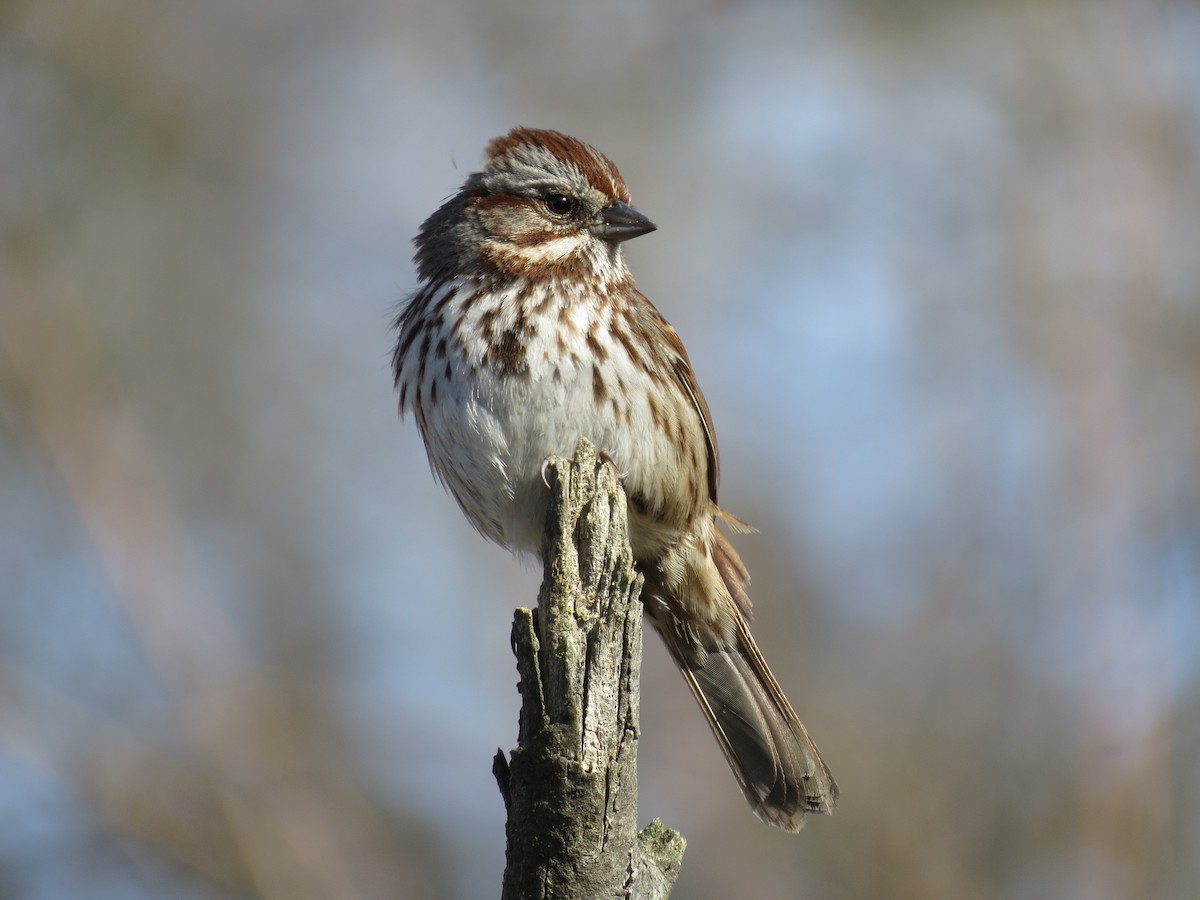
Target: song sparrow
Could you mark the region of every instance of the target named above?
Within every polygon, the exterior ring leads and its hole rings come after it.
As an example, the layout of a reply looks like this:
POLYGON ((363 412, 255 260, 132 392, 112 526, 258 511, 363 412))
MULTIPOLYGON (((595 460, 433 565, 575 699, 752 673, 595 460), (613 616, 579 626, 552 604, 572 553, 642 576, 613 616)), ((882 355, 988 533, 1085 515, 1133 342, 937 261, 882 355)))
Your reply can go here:
POLYGON ((718 451, 709 411, 677 332, 637 289, 624 260, 621 243, 657 228, 631 205, 629 190, 614 164, 590 146, 555 131, 518 128, 490 143, 485 166, 424 222, 414 243, 421 285, 399 314, 393 364, 401 411, 412 409, 434 470, 482 535, 514 550, 538 553, 549 496, 541 474, 547 457, 570 455, 580 437, 587 437, 614 460, 628 495, 632 550, 644 578, 643 605, 701 706, 750 804, 762 819, 789 831, 799 831, 808 812, 831 812, 839 792, 819 753, 767 666, 749 631, 748 573, 716 520, 737 530, 742 523, 717 507, 718 451))

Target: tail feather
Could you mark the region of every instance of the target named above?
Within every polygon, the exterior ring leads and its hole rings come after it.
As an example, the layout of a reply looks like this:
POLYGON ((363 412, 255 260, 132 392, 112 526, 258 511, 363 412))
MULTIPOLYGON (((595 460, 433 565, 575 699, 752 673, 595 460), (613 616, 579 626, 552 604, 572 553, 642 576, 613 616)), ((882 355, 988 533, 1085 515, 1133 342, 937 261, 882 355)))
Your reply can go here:
POLYGON ((672 648, 672 654, 707 719, 749 803, 760 818, 790 832, 799 831, 808 813, 832 813, 839 790, 812 739, 784 696, 740 616, 737 647, 707 652, 701 661, 690 661, 672 648))
MULTIPOLYGON (((711 630, 695 628, 674 602, 651 606, 652 618, 710 725, 751 807, 761 819, 793 833, 800 830, 808 813, 832 813, 839 791, 819 752, 766 663, 749 630, 750 603, 746 590, 748 576, 740 559, 727 540, 714 529, 711 558, 727 596, 709 597, 707 603, 719 603, 727 611, 714 618, 733 626, 711 630)), ((684 583, 694 587, 707 583, 704 577, 685 577, 684 583)), ((661 596, 658 586, 650 579, 649 587, 661 596)))

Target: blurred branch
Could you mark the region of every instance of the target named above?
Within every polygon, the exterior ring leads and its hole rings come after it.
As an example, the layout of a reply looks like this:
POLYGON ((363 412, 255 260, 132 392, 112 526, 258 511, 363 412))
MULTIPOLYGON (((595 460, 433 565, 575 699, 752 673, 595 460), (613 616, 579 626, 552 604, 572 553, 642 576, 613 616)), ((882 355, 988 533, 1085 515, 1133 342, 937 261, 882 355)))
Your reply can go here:
POLYGON ((512 639, 518 663, 522 701, 518 747, 508 760, 498 751, 494 768, 508 811, 504 898, 632 897, 665 898, 678 875, 685 843, 682 837, 656 820, 638 834, 636 762, 642 634, 640 594, 641 579, 634 570, 628 539, 625 497, 611 463, 599 462, 595 448, 583 439, 573 461, 557 458, 546 469, 552 498, 543 543, 544 573, 537 611, 516 610, 512 639))

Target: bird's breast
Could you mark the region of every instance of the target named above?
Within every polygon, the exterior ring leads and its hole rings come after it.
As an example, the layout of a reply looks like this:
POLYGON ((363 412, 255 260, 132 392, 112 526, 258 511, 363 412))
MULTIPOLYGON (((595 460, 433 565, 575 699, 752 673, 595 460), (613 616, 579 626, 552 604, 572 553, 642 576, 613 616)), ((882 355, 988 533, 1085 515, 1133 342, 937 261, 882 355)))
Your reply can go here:
POLYGON ((417 389, 423 433, 432 464, 478 530, 488 537, 517 551, 538 551, 549 497, 541 474, 547 457, 570 455, 581 436, 589 439, 616 463, 634 508, 633 542, 661 544, 688 523, 703 500, 699 487, 705 480, 703 425, 677 385, 661 369, 656 350, 638 336, 617 302, 589 302, 569 292, 547 299, 518 287, 447 304, 445 329, 454 335, 447 348, 447 363, 417 389))

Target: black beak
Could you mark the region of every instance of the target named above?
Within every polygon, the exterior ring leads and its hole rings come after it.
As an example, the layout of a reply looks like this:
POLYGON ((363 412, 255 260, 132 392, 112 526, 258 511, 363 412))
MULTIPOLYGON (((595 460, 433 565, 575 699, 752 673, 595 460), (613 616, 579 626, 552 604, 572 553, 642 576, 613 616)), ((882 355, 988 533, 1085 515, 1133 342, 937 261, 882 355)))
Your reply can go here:
POLYGON ((597 223, 591 226, 592 233, 606 241, 618 243, 656 230, 657 226, 647 218, 627 203, 620 201, 616 201, 600 211, 597 223))

